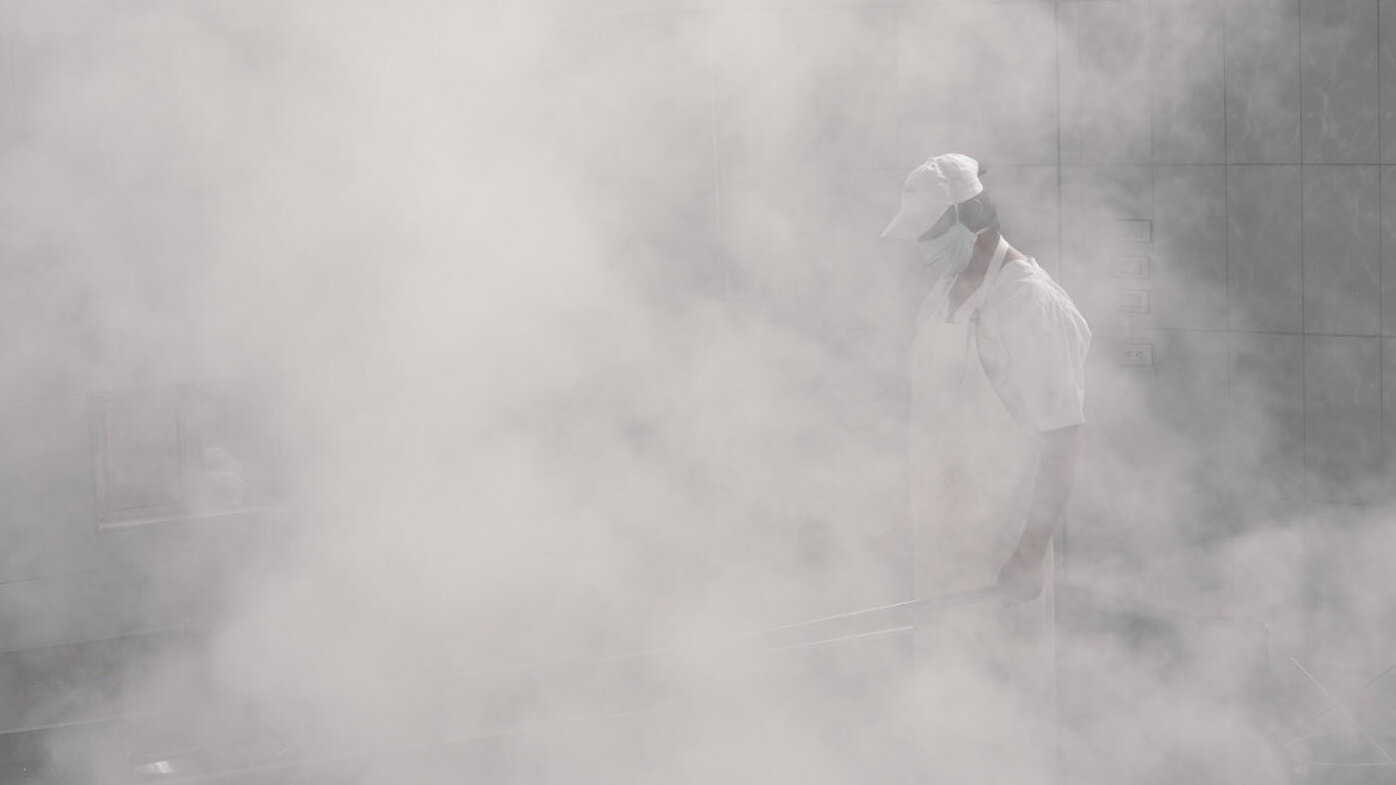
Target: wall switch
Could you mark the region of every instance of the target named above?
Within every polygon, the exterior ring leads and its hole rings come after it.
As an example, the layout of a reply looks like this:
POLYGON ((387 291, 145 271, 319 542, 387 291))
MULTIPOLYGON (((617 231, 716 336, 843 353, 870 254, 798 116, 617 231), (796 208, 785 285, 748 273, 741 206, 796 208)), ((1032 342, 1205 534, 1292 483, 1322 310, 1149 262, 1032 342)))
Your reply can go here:
POLYGON ((1153 367, 1153 344, 1141 343, 1123 343, 1117 345, 1115 353, 1116 364, 1122 366, 1153 367))
POLYGON ((1150 277, 1150 259, 1147 255, 1137 254, 1118 256, 1115 265, 1115 273, 1118 277, 1136 279, 1146 279, 1150 277))
POLYGON ((1152 243, 1152 221, 1147 219, 1120 219, 1119 223, 1122 234, 1125 240, 1132 243, 1145 244, 1152 243))
POLYGON ((1148 313, 1150 309, 1150 291, 1145 289, 1125 289, 1118 292, 1117 310, 1126 313, 1148 313))

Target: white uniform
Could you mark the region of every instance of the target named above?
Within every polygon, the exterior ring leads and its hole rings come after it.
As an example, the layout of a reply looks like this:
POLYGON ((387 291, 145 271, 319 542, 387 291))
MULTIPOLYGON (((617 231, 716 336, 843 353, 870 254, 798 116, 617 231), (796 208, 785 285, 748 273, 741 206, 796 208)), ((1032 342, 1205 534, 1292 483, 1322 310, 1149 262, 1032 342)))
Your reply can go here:
MULTIPOLYGON (((1044 432, 1084 423, 1085 360, 1091 337, 1087 324, 1064 291, 1031 258, 1005 262, 1007 243, 1001 240, 982 283, 952 315, 947 297, 952 279, 935 285, 920 310, 913 352, 909 465, 916 596, 936 596, 990 585, 1015 548, 1026 519, 1044 432)), ((1052 775, 1050 585, 1038 600, 1006 609, 997 602, 950 611, 918 625, 917 644, 922 663, 921 698, 932 705, 958 704, 959 720, 929 716, 927 765, 944 779, 980 782, 1049 782, 1052 775), (946 695, 947 680, 958 686, 946 695)))

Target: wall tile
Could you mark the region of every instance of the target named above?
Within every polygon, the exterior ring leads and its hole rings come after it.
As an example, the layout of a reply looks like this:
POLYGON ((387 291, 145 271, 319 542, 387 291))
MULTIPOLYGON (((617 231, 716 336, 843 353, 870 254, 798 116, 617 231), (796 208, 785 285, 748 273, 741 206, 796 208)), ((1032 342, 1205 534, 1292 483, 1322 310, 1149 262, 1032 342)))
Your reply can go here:
POLYGON ((990 171, 985 177, 985 187, 990 189, 998 205, 1004 236, 1020 251, 1034 258, 1055 278, 1060 271, 1059 238, 1060 231, 1059 198, 1059 184, 1056 167, 1044 166, 1006 167, 990 171))
POLYGON ((1311 163, 1375 163, 1378 156, 1378 27, 1377 0, 1302 0, 1300 28, 1301 52, 1303 161, 1311 163))
POLYGON ((1377 338, 1326 336, 1305 338, 1305 462, 1310 498, 1320 502, 1365 503, 1377 498, 1383 478, 1380 471, 1382 450, 1381 437, 1381 341, 1377 338))
POLYGON ((1194 449, 1176 457, 1185 462, 1203 463, 1207 456, 1206 451, 1197 448, 1220 428, 1227 412, 1229 373, 1228 345, 1225 334, 1208 331, 1171 331, 1155 332, 1154 353, 1156 379, 1149 391, 1155 421, 1163 426, 1170 435, 1194 442, 1194 449))
POLYGON ((60 614, 61 606, 47 581, 29 580, 0 584, 0 652, 46 645, 54 641, 55 621, 60 614))
POLYGON ((1230 338, 1231 368, 1230 394, 1232 402, 1226 440, 1233 470, 1231 476, 1235 489, 1238 514, 1250 517, 1250 523, 1265 525, 1281 522, 1298 510, 1304 497, 1303 451, 1304 447, 1304 340, 1302 336, 1255 333, 1231 333, 1230 338))
POLYGON ((1150 41, 1153 97, 1153 160, 1162 163, 1217 163, 1225 160, 1224 10, 1222 0, 1177 0, 1173 2, 1151 4, 1150 41))
POLYGON ((830 224, 843 223, 836 232, 857 246, 864 248, 869 241, 885 249, 887 242, 880 237, 883 231, 897 213, 900 205, 901 188, 909 169, 878 169, 839 172, 829 178, 831 197, 822 220, 830 224))
POLYGON ((605 125, 579 126, 561 140, 604 158, 607 165, 625 164, 627 157, 684 136, 710 136, 712 111, 711 30, 705 19, 688 15, 652 15, 621 26, 603 16, 572 18, 573 28, 538 67, 537 78, 548 81, 554 100, 547 106, 564 114, 543 116, 543 122, 564 122, 570 110, 584 115, 601 111, 609 120, 605 125))
POLYGON ((1380 220, 1380 188, 1378 166, 1306 166, 1304 170, 1303 270, 1305 330, 1310 333, 1375 335, 1380 332, 1379 244, 1380 220))
POLYGON ((954 79, 954 69, 945 67, 945 62, 957 62, 963 60, 959 41, 936 26, 936 19, 928 9, 903 9, 898 18, 897 58, 898 154, 902 167, 908 170, 929 156, 950 151, 960 151, 982 159, 982 153, 976 151, 979 140, 977 129, 971 127, 955 109, 970 104, 972 93, 968 79, 954 79), (926 40, 950 40, 949 49, 926 46, 926 40))
MULTIPOLYGON (((6 259, 6 285, 0 292, 0 332, 12 336, 43 336, 43 340, 11 341, 6 350, 7 362, 0 369, 0 393, 6 406, 67 395, 85 388, 105 339, 99 332, 92 293, 104 285, 100 271, 79 270, 79 265, 69 257, 60 256, 54 242, 28 236, 30 231, 19 237, 0 238, 0 251, 6 259)), ((21 164, 13 157, 0 163, 0 211, 17 216, 25 210, 67 210, 71 203, 35 189, 43 183, 60 179, 51 168, 21 164)), ((114 294, 103 298, 104 303, 121 299, 114 294)), ((6 115, 16 111, 15 106, 5 104, 6 115)))
MULTIPOLYGON (((793 318, 810 319, 817 317, 816 302, 811 298, 818 297, 819 267, 809 262, 819 254, 819 241, 827 223, 821 219, 825 211, 822 177, 816 172, 806 171, 799 177, 792 175, 775 178, 726 178, 721 193, 724 257, 728 267, 728 290, 730 295, 762 301, 765 305, 793 318)), ((888 189, 900 191, 899 179, 889 178, 888 189)))
POLYGON ((1379 273, 1381 280, 1381 297, 1380 306, 1383 335, 1396 336, 1396 167, 1382 167, 1381 178, 1381 265, 1379 273))
POLYGON ((1305 642, 1300 657, 1337 694, 1374 695, 1366 682, 1391 664, 1389 655, 1396 642, 1396 631, 1389 622, 1396 610, 1396 599, 1387 591, 1372 591, 1372 587, 1390 584, 1390 554, 1396 551, 1396 528, 1391 527, 1389 515, 1360 505, 1316 503, 1310 506, 1305 532, 1304 597, 1305 642))
POLYGON ((978 100, 977 114, 986 144, 983 157, 1000 165, 1014 164, 1033 165, 1054 164, 1058 158, 1058 126, 1059 108, 1057 66, 1058 57, 1053 9, 1042 2, 986 6, 981 29, 993 34, 981 42, 978 83, 985 96, 997 96, 992 100, 978 100))
POLYGON ((1302 330, 1302 266, 1301 243, 1302 193, 1301 169, 1297 166, 1228 166, 1227 207, 1228 222, 1229 320, 1232 329, 1296 332, 1302 330))
MULTIPOLYGON (((707 16, 689 15, 646 15, 621 26, 605 15, 578 15, 536 70, 536 89, 550 97, 539 103, 534 121, 543 128, 549 155, 575 163, 585 195, 578 199, 586 221, 609 246, 603 250, 637 278, 648 277, 656 289, 677 288, 690 291, 713 287, 721 272, 716 260, 714 91, 707 16)), ((745 151, 725 149, 730 158, 745 151)))
POLYGON ((1226 7, 1226 123, 1227 161, 1235 163, 1298 163, 1300 155, 1300 100, 1299 15, 1298 0, 1229 0, 1226 7))
POLYGON ((1148 453, 1139 436, 1144 418, 1140 416, 1138 403, 1143 385, 1121 377, 1111 363, 1099 359, 1105 352, 1093 351, 1087 402, 1088 421, 1078 474, 1078 482, 1073 489, 1070 514, 1066 521, 1068 559, 1072 576, 1079 579, 1083 571, 1105 565, 1107 559, 1118 560, 1122 554, 1133 555, 1140 545, 1134 537, 1142 524, 1155 522, 1158 515, 1148 504, 1155 497, 1153 477, 1137 468, 1148 453), (1149 494, 1122 493, 1120 488, 1133 487, 1137 484, 1146 485, 1149 494))
POLYGON ((1208 448, 1225 426, 1228 409, 1229 354, 1225 334, 1208 331, 1161 330, 1153 334, 1155 380, 1145 388, 1151 429, 1146 437, 1152 443, 1147 460, 1135 467, 1152 476, 1156 494, 1155 504, 1163 514, 1176 544, 1190 543, 1217 535, 1219 528, 1231 523, 1212 514, 1218 499, 1230 490, 1225 451, 1208 448))
POLYGON ((131 570, 128 581, 130 623, 134 629, 142 630, 180 628, 200 628, 212 624, 218 614, 228 576, 235 574, 249 561, 247 546, 262 532, 244 529, 243 543, 229 542, 221 546, 211 538, 205 541, 203 548, 179 555, 160 564, 148 564, 131 570))
POLYGON ((1140 163, 1152 160, 1148 26, 1147 5, 1134 2, 1084 4, 1079 11, 1079 49, 1081 81, 1082 154, 1085 164, 1140 163))
POLYGON ((817 87, 821 115, 824 119, 821 131, 821 160, 825 165, 864 168, 896 166, 897 108, 897 38, 898 18, 895 10, 886 8, 832 10, 822 14, 821 47, 826 54, 817 87))
POLYGON ((1080 3, 1062 3, 1057 5, 1057 21, 1055 28, 1058 44, 1059 148, 1060 163, 1065 166, 1079 166, 1084 163, 1082 155, 1082 109, 1084 90, 1080 38, 1080 3))
POLYGON ((1383 449, 1382 457, 1383 465, 1382 473, 1386 478, 1385 496, 1388 501, 1396 498, 1396 339, 1383 339, 1383 381, 1382 385, 1383 449))
POLYGON ((1120 257, 1127 254, 1150 253, 1152 248, 1152 231, 1144 242, 1130 232, 1154 218, 1152 166, 1145 164, 1085 168, 1080 186, 1082 206, 1081 251, 1081 275, 1073 277, 1071 291, 1079 306, 1098 334, 1115 336, 1127 326, 1125 322, 1140 321, 1119 312, 1121 280, 1115 276, 1115 267, 1120 257))
POLYGON ((1075 280, 1085 278, 1089 270, 1086 258, 1084 231, 1084 211, 1086 174, 1080 166, 1063 166, 1059 168, 1060 188, 1060 248, 1061 254, 1060 281, 1075 280))
POLYGON ((1380 114, 1381 160, 1385 163, 1396 163, 1396 0, 1380 0, 1378 7, 1379 66, 1378 70, 1380 114))
POLYGON ((64 610, 54 619, 55 639, 62 643, 85 641, 113 637, 137 631, 139 625, 134 598, 137 577, 128 571, 108 569, 59 577, 45 581, 48 589, 53 592, 58 607, 64 610))
POLYGON ((718 14, 713 17, 714 113, 719 166, 724 170, 748 174, 773 168, 781 169, 810 159, 818 148, 820 131, 817 79, 812 77, 820 63, 822 29, 819 16, 812 13, 778 13, 764 11, 718 14))
POLYGON ((0 512, 0 529, 8 544, 5 555, 0 557, 0 579, 32 578, 71 568, 77 555, 65 546, 84 547, 94 539, 96 519, 93 498, 92 458, 87 418, 87 401, 78 388, 65 391, 65 395, 7 406, 0 410, 0 425, 8 437, 0 461, 0 487, 5 503, 0 512))
POLYGON ((816 247, 811 250, 810 262, 818 267, 820 280, 820 318, 827 331, 822 337, 831 349, 847 348, 848 356, 869 368, 889 368, 900 378, 905 372, 906 320, 913 318, 923 296, 922 262, 915 244, 884 241, 879 235, 897 212, 901 185, 906 171, 882 169, 878 170, 847 170, 836 173, 829 183, 829 198, 816 222, 816 247))
POLYGON ((213 692, 211 681, 212 662, 214 658, 205 639, 196 635, 174 634, 155 634, 150 636, 134 637, 124 642, 128 652, 121 693, 122 710, 129 715, 188 710, 194 706, 207 705, 213 692))
POLYGON ((902 10, 898 31, 898 101, 902 111, 899 124, 899 154, 909 167, 930 155, 959 150, 991 164, 1049 164, 1057 161, 1057 66, 1055 22, 1052 6, 1037 2, 989 4, 914 6, 902 10))
MULTIPOLYGON (((54 779, 54 764, 55 750, 63 746, 53 744, 53 736, 59 735, 61 730, 11 734, 0 736, 0 772, 24 772, 27 776, 22 782, 63 781, 54 779)), ((96 780, 88 771, 85 780, 96 780)), ((0 695, 5 694, 0 686, 0 695)), ((81 759, 80 755, 70 757, 81 759)), ((70 765, 78 761, 71 760, 70 765)))
POLYGON ((1227 325, 1227 272, 1226 169, 1218 166, 1160 166, 1155 169, 1154 191, 1155 197, 1154 238, 1150 252, 1149 273, 1152 285, 1154 320, 1157 326, 1199 329, 1225 329, 1227 325))
POLYGON ((1087 177, 1085 198, 1088 220, 1107 221, 1122 219, 1129 220, 1151 220, 1154 216, 1153 169, 1147 164, 1092 166, 1086 170, 1087 177))
POLYGON ((53 646, 39 649, 8 653, 0 657, 0 668, 12 679, 16 688, 10 696, 15 700, 18 727, 26 727, 87 720, 110 716, 116 712, 125 669, 131 664, 122 641, 110 640, 71 646, 53 646))
POLYGON ((0 458, 0 537, 7 544, 0 558, 0 584, 35 577, 44 573, 46 562, 51 559, 50 534, 45 527, 41 501, 31 489, 37 484, 33 477, 33 467, 24 465, 25 454, 17 454, 0 458))

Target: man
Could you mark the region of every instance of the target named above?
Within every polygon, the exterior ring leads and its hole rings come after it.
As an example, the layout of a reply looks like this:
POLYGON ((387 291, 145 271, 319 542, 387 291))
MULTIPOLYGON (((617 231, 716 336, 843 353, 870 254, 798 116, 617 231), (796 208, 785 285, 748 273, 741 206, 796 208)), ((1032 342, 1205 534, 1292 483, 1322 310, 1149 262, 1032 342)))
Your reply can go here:
POLYGON ((966 155, 946 154, 929 159, 906 178, 899 212, 882 236, 920 241, 934 283, 918 314, 913 360, 910 474, 919 595, 959 590, 994 581, 1007 599, 1022 602, 1038 597, 1044 585, 1047 553, 1070 496, 1084 416, 1085 360, 1091 337, 1087 324, 1064 290, 1032 259, 1011 246, 1001 234, 996 208, 980 181, 979 163, 966 155))
POLYGON ((913 352, 908 475, 911 504, 913 575, 917 597, 936 597, 994 584, 1004 602, 961 607, 922 621, 914 631, 920 666, 909 699, 919 725, 915 750, 935 781, 1043 783, 1052 781, 1055 746, 1050 592, 1045 592, 1049 547, 1069 500, 1084 419, 1085 360, 1092 335, 1069 297, 1034 260, 1015 249, 1002 237, 996 207, 982 186, 978 162, 964 155, 950 154, 930 158, 906 178, 899 212, 882 236, 919 242, 932 284, 918 314, 913 352))

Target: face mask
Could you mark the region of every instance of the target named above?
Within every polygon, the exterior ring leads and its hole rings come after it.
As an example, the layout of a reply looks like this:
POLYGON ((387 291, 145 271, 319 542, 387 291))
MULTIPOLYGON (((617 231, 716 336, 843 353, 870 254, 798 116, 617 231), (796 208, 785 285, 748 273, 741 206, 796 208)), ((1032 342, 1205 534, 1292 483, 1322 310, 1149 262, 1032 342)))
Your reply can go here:
POLYGON ((959 276, 968 265, 973 255, 973 248, 977 234, 958 221, 949 230, 925 243, 926 263, 931 270, 941 276, 959 276))

